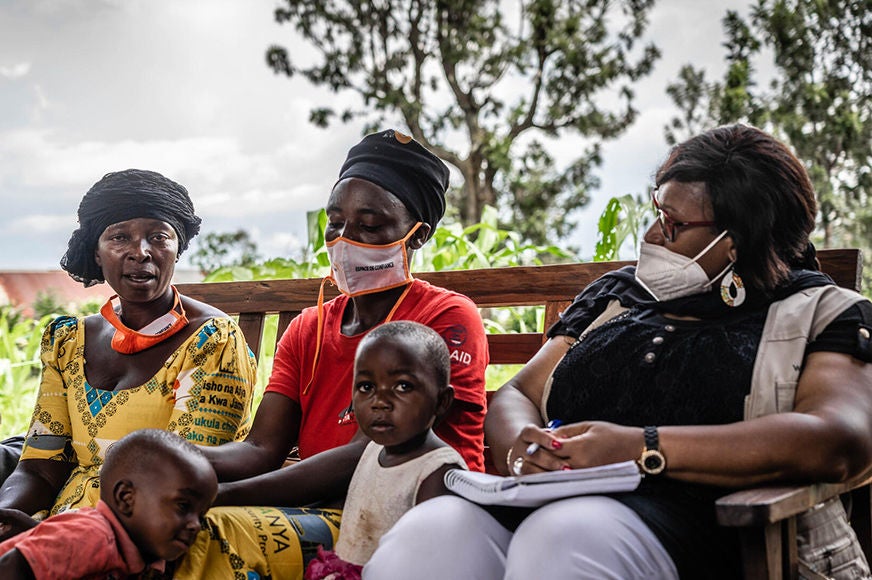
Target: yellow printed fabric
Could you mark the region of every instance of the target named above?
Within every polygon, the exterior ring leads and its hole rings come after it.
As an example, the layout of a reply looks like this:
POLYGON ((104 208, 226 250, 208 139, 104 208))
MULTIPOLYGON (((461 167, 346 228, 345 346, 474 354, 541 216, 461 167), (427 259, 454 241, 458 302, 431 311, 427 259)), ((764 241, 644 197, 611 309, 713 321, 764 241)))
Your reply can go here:
POLYGON ((338 538, 341 510, 331 509, 259 507, 217 507, 208 511, 203 529, 173 575, 176 580, 224 579, 243 580, 302 580, 306 565, 316 556, 319 543, 329 550, 338 538))
POLYGON ((42 377, 33 416, 20 460, 49 459, 77 463, 51 510, 52 515, 71 508, 96 505, 99 495, 98 473, 108 447, 127 433, 143 428, 160 428, 175 432, 194 444, 212 446, 243 438, 249 429, 252 397, 256 375, 256 361, 236 323, 230 318, 213 318, 204 323, 168 359, 153 378, 138 387, 114 391, 89 384, 86 378, 84 359, 85 341, 84 320, 70 317, 59 317, 50 324, 43 335, 41 347, 42 377))

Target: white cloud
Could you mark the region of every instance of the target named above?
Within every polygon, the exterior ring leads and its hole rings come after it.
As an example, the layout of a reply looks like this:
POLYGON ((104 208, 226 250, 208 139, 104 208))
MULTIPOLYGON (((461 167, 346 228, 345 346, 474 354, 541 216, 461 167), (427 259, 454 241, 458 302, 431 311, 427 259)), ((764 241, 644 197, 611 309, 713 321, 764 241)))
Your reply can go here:
POLYGON ((207 195, 198 200, 198 207, 202 213, 217 217, 226 217, 249 218, 276 212, 303 211, 312 209, 312 201, 317 199, 320 203, 313 204, 319 206, 326 200, 326 196, 322 199, 314 193, 311 186, 300 186, 294 188, 275 190, 224 191, 207 195))
POLYGON ((43 15, 52 16, 74 12, 82 13, 88 11, 93 12, 96 7, 121 7, 125 0, 29 0, 35 13, 43 15))
POLYGON ((264 257, 271 257, 275 256, 286 257, 294 257, 298 251, 305 243, 305 233, 301 236, 288 232, 275 232, 265 236, 257 236, 259 250, 264 257))
POLYGON ((31 62, 22 62, 9 66, 0 66, 0 76, 13 80, 21 78, 27 75, 31 68, 31 62))
MULTIPOLYGON (((286 256, 299 246, 298 238, 305 237, 305 212, 323 206, 337 170, 319 171, 320 162, 307 166, 307 159, 322 159, 321 147, 332 147, 332 142, 310 138, 309 155, 304 155, 304 146, 285 144, 273 151, 253 152, 244 150, 235 138, 195 137, 175 140, 62 142, 57 132, 44 129, 24 129, 0 132, 0 200, 5 200, 7 234, 19 243, 40 236, 48 249, 57 248, 75 227, 75 210, 83 193, 106 172, 135 167, 155 170, 185 185, 191 194, 198 214, 204 219, 203 231, 231 231, 247 228, 265 256, 286 256), (46 215, 46 204, 70 211, 67 215, 46 215)), ((38 258, 42 263, 54 264, 58 256, 52 255, 38 258)), ((25 242, 21 250, 27 252, 34 248, 25 242)), ((4 257, 18 261, 20 257, 4 253, 4 257)))
POLYGON ((27 236, 40 235, 59 231, 64 232, 71 232, 76 226, 75 216, 69 215, 37 214, 26 216, 10 224, 7 229, 7 233, 12 234, 22 234, 27 236))
POLYGON ((31 187, 53 187, 90 184, 107 172, 133 167, 153 169, 184 183, 182 176, 196 180, 198 184, 211 187, 230 181, 250 180, 271 182, 278 179, 278 173, 270 165, 270 155, 251 155, 241 151, 236 139, 228 137, 193 137, 174 140, 127 140, 115 142, 92 140, 68 143, 63 142, 55 131, 44 129, 24 129, 0 133, 0 178, 16 174, 21 181, 31 187))

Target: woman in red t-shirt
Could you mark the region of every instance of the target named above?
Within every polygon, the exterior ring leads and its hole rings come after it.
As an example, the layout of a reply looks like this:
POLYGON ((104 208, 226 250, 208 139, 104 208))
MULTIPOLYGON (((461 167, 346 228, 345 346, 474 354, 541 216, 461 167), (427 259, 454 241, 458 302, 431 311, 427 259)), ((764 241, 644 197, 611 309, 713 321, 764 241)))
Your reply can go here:
MULTIPOLYGON (((471 469, 483 471, 483 425, 486 405, 484 375, 488 360, 486 336, 477 308, 469 298, 410 277, 410 255, 428 240, 444 213, 449 171, 443 162, 413 139, 392 130, 369 135, 350 150, 328 201, 325 237, 332 267, 328 278, 343 294, 332 301, 309 308, 292 321, 279 343, 270 380, 247 439, 207 450, 221 482, 217 504, 289 506, 341 501, 368 439, 359 432, 351 407, 353 357, 358 343, 372 328, 391 320, 413 320, 435 329, 445 340, 452 358, 451 380, 456 400, 434 431, 462 455, 471 469), (302 461, 281 467, 294 446, 298 447, 302 461)), ((231 549, 224 559, 244 562, 240 571, 252 570, 261 574, 291 574, 299 563, 278 562, 289 552, 308 553, 303 545, 320 532, 300 530, 306 520, 298 512, 285 508, 253 524, 255 538, 278 517, 291 535, 300 537, 301 550, 249 550, 235 542, 249 525, 240 508, 220 508, 211 510, 212 543, 226 540, 231 549)), ((199 551, 194 547, 178 577, 185 577, 189 569, 218 573, 218 550, 199 551)), ((315 514, 309 509, 304 515, 315 516, 315 527, 338 522, 338 512, 326 510, 315 514)))

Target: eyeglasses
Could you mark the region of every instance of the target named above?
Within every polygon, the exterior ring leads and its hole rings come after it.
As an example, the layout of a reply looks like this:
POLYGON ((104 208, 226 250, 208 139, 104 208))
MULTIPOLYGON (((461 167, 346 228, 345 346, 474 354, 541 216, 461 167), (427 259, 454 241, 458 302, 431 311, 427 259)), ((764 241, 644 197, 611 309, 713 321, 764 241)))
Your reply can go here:
POLYGON ((711 221, 693 221, 681 222, 673 220, 659 205, 654 195, 652 193, 652 200, 661 230, 667 241, 674 242, 676 238, 678 228, 684 228, 708 226, 715 226, 717 222, 711 221))

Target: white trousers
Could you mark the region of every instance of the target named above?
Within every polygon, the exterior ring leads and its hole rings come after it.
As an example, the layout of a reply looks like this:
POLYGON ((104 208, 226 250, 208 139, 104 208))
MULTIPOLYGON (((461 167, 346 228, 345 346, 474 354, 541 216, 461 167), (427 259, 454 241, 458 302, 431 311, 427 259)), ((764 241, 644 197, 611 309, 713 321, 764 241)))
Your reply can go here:
POLYGON ((642 578, 670 580, 679 578, 675 566, 661 543, 635 512, 613 499, 601 496, 582 496, 554 502, 538 509, 526 518, 513 534, 479 506, 455 496, 443 496, 425 502, 406 513, 381 540, 377 550, 363 571, 363 580, 395 580, 399 578, 414 578, 420 580, 460 580, 603 579, 629 580, 642 578))

